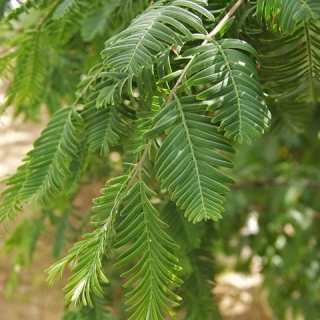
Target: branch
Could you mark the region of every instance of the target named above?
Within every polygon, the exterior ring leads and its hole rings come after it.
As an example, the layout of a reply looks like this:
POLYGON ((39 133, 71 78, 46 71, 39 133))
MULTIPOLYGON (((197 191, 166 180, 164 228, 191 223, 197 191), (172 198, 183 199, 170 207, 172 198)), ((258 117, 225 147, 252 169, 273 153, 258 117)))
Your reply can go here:
POLYGON ((104 66, 101 66, 96 72, 92 78, 81 91, 76 93, 76 98, 72 105, 75 108, 79 101, 90 87, 98 78, 100 74, 104 69, 104 66))
POLYGON ((132 165, 133 168, 131 173, 128 178, 126 183, 123 184, 123 186, 119 192, 119 197, 115 200, 115 204, 111 212, 109 217, 106 221, 101 229, 102 231, 106 231, 108 229, 109 225, 113 223, 118 212, 119 208, 122 203, 123 198, 127 193, 134 183, 137 176, 143 169, 144 163, 147 158, 148 153, 152 144, 152 140, 150 140, 146 145, 145 149, 141 157, 137 163, 132 165))
MULTIPOLYGON (((251 180, 239 182, 234 185, 230 185, 229 188, 232 189, 240 189, 258 187, 262 187, 283 186, 289 186, 293 184, 297 180, 281 180, 271 179, 261 180, 257 179, 255 180, 251 180)), ((301 186, 305 188, 313 188, 317 189, 320 188, 320 182, 318 181, 309 181, 303 180, 305 181, 301 181, 301 186)))
POLYGON ((53 13, 57 7, 61 2, 61 0, 59 0, 54 3, 53 3, 51 7, 43 17, 41 18, 36 26, 36 29, 39 30, 40 30, 43 25, 43 24, 53 13))
MULTIPOLYGON (((216 26, 208 35, 208 38, 213 39, 227 21, 238 8, 241 4, 246 2, 246 0, 238 0, 236 4, 231 8, 223 18, 216 26)), ((186 65, 184 69, 173 88, 171 91, 167 101, 167 104, 171 102, 173 99, 176 92, 187 72, 187 71, 192 63, 196 56, 195 54, 189 61, 187 65, 186 65)), ((207 39, 203 41, 201 45, 205 45, 210 41, 207 39)))
MULTIPOLYGON (((241 4, 246 2, 246 0, 238 0, 237 2, 228 12, 218 24, 209 34, 210 39, 211 38, 214 38, 215 36, 220 30, 227 21, 233 14, 238 8, 241 4)), ((202 42, 202 45, 207 43, 209 41, 205 40, 203 44, 202 42)))

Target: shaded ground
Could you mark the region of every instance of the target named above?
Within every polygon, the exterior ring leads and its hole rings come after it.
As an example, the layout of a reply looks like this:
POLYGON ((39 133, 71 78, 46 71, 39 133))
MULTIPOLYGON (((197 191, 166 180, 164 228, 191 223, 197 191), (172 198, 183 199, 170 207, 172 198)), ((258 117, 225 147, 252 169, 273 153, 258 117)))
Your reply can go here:
MULTIPOLYGON (((10 298, 5 297, 6 286, 12 269, 11 257, 0 254, 0 319, 18 320, 60 320, 63 312, 64 297, 61 289, 66 283, 66 276, 58 283, 51 288, 45 281, 47 275, 42 272, 53 262, 51 257, 50 236, 40 241, 32 264, 28 270, 23 270, 20 275, 20 285, 15 289, 10 298)), ((240 274, 228 273, 217 278, 218 284, 215 290, 222 314, 226 320, 269 320, 268 312, 259 290, 261 275, 244 276, 240 274)), ((18 120, 13 121, 9 114, 0 118, 0 180, 7 172, 13 172, 32 145, 32 141, 38 136, 41 130, 41 125, 25 124, 18 120)), ((79 200, 79 205, 90 205, 92 197, 87 189, 79 200)), ((0 238, 0 253, 4 242, 4 238, 0 238)), ((0 234, 5 235, 4 228, 0 227, 0 234)))

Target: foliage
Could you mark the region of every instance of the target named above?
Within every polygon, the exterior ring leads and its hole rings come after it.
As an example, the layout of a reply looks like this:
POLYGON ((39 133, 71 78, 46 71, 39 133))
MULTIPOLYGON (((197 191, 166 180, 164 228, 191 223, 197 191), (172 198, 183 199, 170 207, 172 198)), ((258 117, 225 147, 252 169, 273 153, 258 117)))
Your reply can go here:
POLYGON ((253 261, 260 259, 266 287, 277 280, 278 291, 271 287, 270 302, 277 317, 283 320, 290 307, 295 317, 303 313, 308 320, 318 318, 320 296, 318 224, 314 223, 319 217, 319 168, 316 160, 319 153, 319 125, 316 120, 319 113, 320 89, 320 7, 317 0, 238 0, 160 0, 156 1, 108 0, 28 0, 13 10, 8 1, 0 1, 1 33, 6 41, 0 61, 0 74, 11 82, 6 101, 0 110, 1 114, 12 106, 16 115, 22 115, 27 119, 40 120, 43 105, 52 118, 16 172, 5 179, 7 187, 1 194, 0 219, 8 226, 30 204, 41 207, 41 216, 33 218, 19 226, 7 240, 7 248, 19 247, 18 264, 28 265, 47 219, 58 229, 52 253, 59 258, 70 234, 75 240, 71 249, 47 270, 49 283, 55 281, 70 263, 72 274, 66 286, 66 304, 82 305, 79 309, 67 310, 63 319, 161 319, 178 314, 186 319, 212 319, 220 314, 212 301, 213 273, 223 270, 215 258, 222 253, 239 256, 235 269, 248 271, 253 261), (82 183, 99 181, 95 172, 103 172, 106 182, 89 215, 77 217, 72 204, 82 183), (127 308, 114 309, 115 299, 111 293, 120 284, 124 287, 127 308), (121 155, 121 164, 114 166, 108 158, 110 151, 121 155), (260 230, 252 230, 247 225, 256 220, 260 230), (77 231, 72 222, 75 217, 79 223, 77 231), (271 132, 258 140, 271 126, 271 132), (243 258, 243 247, 250 253, 243 258))

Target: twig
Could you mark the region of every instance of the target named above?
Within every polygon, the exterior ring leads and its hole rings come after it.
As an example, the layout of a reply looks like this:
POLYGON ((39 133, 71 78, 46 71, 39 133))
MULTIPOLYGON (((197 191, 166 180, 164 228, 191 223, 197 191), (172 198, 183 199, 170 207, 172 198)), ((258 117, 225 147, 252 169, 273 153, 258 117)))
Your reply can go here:
MULTIPOLYGON (((231 184, 230 189, 240 189, 245 188, 260 187, 281 186, 289 186, 296 182, 296 179, 295 181, 291 180, 281 180, 271 179, 261 180, 255 179, 257 180, 251 180, 240 182, 236 183, 238 184, 232 185, 231 184)), ((300 187, 301 186, 305 188, 316 188, 314 189, 320 188, 320 181, 301 181, 300 187)))
MULTIPOLYGON (((208 38, 213 39, 227 21, 237 9, 241 4, 245 2, 245 0, 238 0, 236 4, 231 8, 223 18, 216 26, 208 35, 208 38)), ((196 56, 195 54, 189 61, 188 63, 183 70, 176 83, 172 89, 169 96, 166 104, 170 103, 173 99, 175 93, 182 82, 189 68, 196 56)), ((203 41, 201 45, 205 45, 210 41, 207 39, 203 41)))

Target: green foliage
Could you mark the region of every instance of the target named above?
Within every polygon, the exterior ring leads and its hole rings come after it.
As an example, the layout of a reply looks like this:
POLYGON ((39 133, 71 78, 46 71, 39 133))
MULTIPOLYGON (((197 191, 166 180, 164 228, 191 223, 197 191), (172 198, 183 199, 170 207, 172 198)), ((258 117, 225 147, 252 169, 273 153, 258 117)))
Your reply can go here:
POLYGON ((39 120, 42 105, 52 117, 17 171, 5 179, 7 187, 1 194, 0 218, 7 226, 30 204, 42 207, 41 216, 21 223, 7 240, 8 251, 19 246, 17 264, 28 265, 46 220, 58 229, 53 246, 53 255, 59 259, 71 237, 73 246, 64 257, 47 269, 49 283, 55 281, 71 263, 72 274, 65 288, 67 305, 76 304, 76 309, 66 311, 63 319, 146 319, 159 320, 178 315, 186 320, 219 318, 218 308, 212 301, 213 276, 221 268, 214 258, 221 253, 240 256, 244 245, 250 248, 250 255, 234 267, 246 271, 257 255, 261 260, 266 283, 279 279, 279 290, 271 289, 270 300, 279 319, 284 319, 288 309, 292 308, 294 316, 304 314, 316 320, 320 288, 317 237, 318 228, 313 220, 320 208, 317 180, 320 172, 314 161, 318 157, 320 128, 317 122, 320 93, 320 7, 316 0, 249 1, 161 0, 156 1, 108 0, 92 1, 80 0, 27 1, 11 12, 9 2, 0 1, 0 11, 4 15, 0 30, 7 42, 0 60, 0 74, 11 82, 1 113, 12 106, 16 115, 21 114, 30 119, 39 120), (73 203, 82 184, 95 179, 99 175, 106 183, 88 216, 77 216, 73 203), (115 299, 111 292, 122 285, 128 310, 114 310, 115 299), (256 234, 245 225, 257 216, 260 228, 256 234), (110 160, 114 152, 122 159, 116 164, 110 160), (275 129, 265 137, 259 137, 269 130, 271 123, 275 129), (223 222, 212 224, 224 216, 223 222), (282 307, 276 306, 280 296, 282 307), (79 221, 77 228, 71 219, 79 221))
POLYGON ((216 166, 228 167, 232 166, 231 162, 217 151, 233 151, 231 147, 220 137, 217 131, 210 121, 211 119, 203 115, 196 114, 187 111, 201 110, 201 106, 182 100, 173 101, 160 111, 164 114, 156 124, 154 130, 163 118, 169 118, 172 126, 172 122, 177 124, 167 137, 159 149, 155 159, 155 168, 157 171, 157 179, 161 184, 162 188, 170 190, 172 194, 171 198, 183 209, 185 209, 185 215, 194 222, 211 219, 216 220, 221 217, 220 212, 224 210, 221 204, 225 201, 222 195, 229 190, 223 185, 234 181, 217 169, 216 166))
POLYGON ((40 31, 32 31, 27 34, 25 34, 21 37, 17 37, 15 43, 12 43, 13 46, 20 42, 21 44, 20 50, 15 52, 17 63, 15 67, 17 76, 13 80, 12 85, 8 93, 7 105, 15 104, 16 105, 36 105, 40 103, 42 98, 42 93, 44 89, 45 79, 47 73, 46 66, 45 46, 42 35, 40 31))
POLYGON ((256 47, 259 53, 259 64, 260 80, 270 98, 275 99, 276 103, 286 104, 289 101, 295 101, 303 103, 315 101, 319 101, 320 84, 319 81, 319 63, 320 59, 319 52, 319 22, 320 12, 319 6, 315 4, 315 1, 299 1, 301 0, 289 1, 258 1, 256 13, 261 26, 251 26, 245 31, 254 34, 251 39, 256 43, 256 47), (268 26, 267 30, 263 30, 263 22, 268 26))
MULTIPOLYGON (((27 202, 34 203, 39 203, 44 207, 48 207, 54 203, 56 199, 69 191, 66 187, 67 178, 72 176, 72 172, 68 169, 71 162, 78 159, 78 155, 81 144, 75 136, 76 129, 73 123, 74 109, 67 107, 58 111, 51 120, 43 131, 41 135, 34 143, 34 149, 29 152, 24 160, 25 164, 19 168, 17 173, 8 178, 7 185, 14 185, 3 192, 10 199, 15 198, 14 203, 8 203, 4 202, 0 212, 1 220, 7 219, 9 216, 14 217, 23 204, 27 202)), ((72 178, 76 178, 75 174, 72 178)))
POLYGON ((129 319, 162 319, 161 308, 173 316, 177 315, 167 306, 178 306, 173 300, 181 300, 181 298, 172 292, 168 286, 178 287, 182 282, 179 278, 174 275, 173 271, 182 269, 175 264, 178 263, 178 259, 167 250, 176 250, 180 248, 174 242, 162 229, 168 226, 157 217, 159 214, 149 200, 149 196, 156 196, 156 194, 149 189, 143 181, 141 176, 140 180, 129 190, 124 199, 125 206, 121 213, 125 218, 120 224, 117 229, 117 242, 114 248, 119 248, 127 245, 132 244, 129 248, 119 255, 119 261, 115 265, 115 269, 126 266, 133 261, 137 261, 134 266, 121 275, 121 277, 133 276, 123 286, 126 288, 135 285, 133 290, 127 294, 128 299, 127 304, 132 305, 127 311, 134 313, 129 319))
POLYGON ((93 306, 91 295, 91 284, 94 283, 94 292, 98 297, 102 297, 102 289, 99 280, 107 283, 108 279, 105 277, 102 265, 102 259, 105 254, 110 255, 112 252, 112 244, 115 232, 114 225, 115 214, 119 206, 118 197, 124 192, 121 182, 129 180, 125 175, 108 181, 109 187, 101 190, 102 196, 94 200, 96 205, 92 211, 97 212, 92 218, 92 224, 96 229, 92 232, 83 235, 83 240, 75 243, 73 248, 69 251, 67 256, 50 267, 48 281, 53 282, 63 271, 70 262, 77 260, 77 264, 72 268, 74 274, 69 280, 69 284, 63 289, 67 292, 66 299, 67 304, 73 302, 77 304, 79 300, 85 305, 93 306), (105 217, 104 210, 108 210, 109 216, 105 217), (108 250, 109 253, 106 252, 106 246, 108 250))
POLYGON ((82 1, 70 0, 65 0, 56 7, 52 15, 52 19, 55 20, 61 19, 62 18, 69 14, 78 10, 79 10, 79 5, 81 2, 82 1))
POLYGON ((116 318, 106 309, 104 305, 103 300, 96 297, 93 298, 94 302, 93 304, 94 308, 88 307, 83 307, 80 311, 74 312, 76 311, 70 311, 64 314, 62 320, 116 320, 116 318))
POLYGON ((224 39, 217 42, 196 48, 188 50, 183 54, 187 56, 197 53, 197 57, 192 61, 186 75, 190 77, 186 82, 184 86, 203 86, 208 83, 213 85, 197 95, 197 99, 207 101, 209 105, 208 110, 215 112, 218 111, 211 121, 215 123, 218 122, 220 127, 219 131, 225 131, 225 137, 232 138, 241 142, 245 141, 249 143, 256 138, 268 128, 268 111, 266 105, 261 97, 262 91, 259 84, 255 66, 251 59, 245 55, 234 49, 240 49, 257 56, 253 48, 245 43, 238 40, 228 39, 224 39))
POLYGON ((169 226, 170 233, 177 242, 181 248, 177 255, 183 266, 182 274, 182 278, 184 282, 177 292, 183 297, 182 304, 182 309, 185 310, 185 319, 208 319, 215 318, 219 319, 217 304, 213 302, 214 298, 212 293, 213 285, 212 276, 215 272, 215 263, 213 255, 210 233, 212 234, 212 230, 206 226, 204 221, 193 225, 188 222, 183 215, 183 211, 178 208, 171 202, 162 208, 161 212, 169 226))

